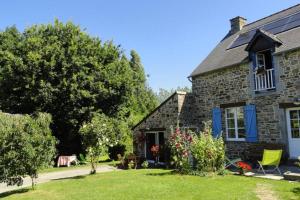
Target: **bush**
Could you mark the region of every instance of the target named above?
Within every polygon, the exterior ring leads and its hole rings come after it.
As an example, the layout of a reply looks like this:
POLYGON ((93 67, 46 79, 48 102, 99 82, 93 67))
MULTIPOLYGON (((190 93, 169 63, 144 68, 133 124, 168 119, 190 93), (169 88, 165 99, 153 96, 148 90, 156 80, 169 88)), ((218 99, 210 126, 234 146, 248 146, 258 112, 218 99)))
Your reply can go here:
POLYGON ((114 161, 118 160, 118 154, 121 154, 119 155, 124 156, 126 148, 126 146, 122 144, 118 144, 116 145, 111 147, 110 145, 108 148, 108 152, 109 158, 112 160, 116 160, 114 161))
POLYGON ((134 161, 131 160, 128 164, 128 168, 129 170, 133 169, 135 165, 134 161))
POLYGON ((144 161, 141 166, 145 169, 149 167, 149 165, 148 161, 144 161))
POLYGON ((300 155, 298 158, 298 161, 296 162, 295 163, 296 166, 300 167, 300 155))
POLYGON ((25 115, 15 115, 0 113, 0 147, 1 145, 0 154, 0 183, 3 182, 8 184, 6 185, 22 185, 24 177, 28 175, 31 179, 32 183, 32 187, 34 187, 34 181, 38 176, 38 170, 47 167, 51 165, 56 151, 55 147, 56 143, 54 136, 52 136, 49 126, 51 122, 51 117, 49 114, 39 113, 33 116, 25 115))
POLYGON ((197 171, 202 173, 217 172, 222 172, 224 169, 224 164, 225 154, 224 143, 222 137, 217 138, 213 138, 212 134, 211 123, 210 122, 206 123, 205 122, 205 127, 203 132, 200 132, 200 136, 194 136, 194 138, 191 146, 191 150, 192 154, 195 159, 196 163, 196 169, 197 171))
POLYGON ((82 164, 87 164, 87 160, 85 156, 83 154, 79 154, 79 164, 84 165, 82 164))

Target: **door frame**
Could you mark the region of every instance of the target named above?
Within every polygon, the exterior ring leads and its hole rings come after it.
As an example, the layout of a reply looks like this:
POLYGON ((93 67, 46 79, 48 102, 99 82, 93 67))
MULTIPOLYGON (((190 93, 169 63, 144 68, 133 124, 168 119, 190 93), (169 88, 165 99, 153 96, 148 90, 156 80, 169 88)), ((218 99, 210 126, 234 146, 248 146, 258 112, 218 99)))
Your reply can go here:
MULTIPOLYGON (((149 131, 145 132, 145 138, 146 138, 147 138, 146 134, 153 133, 155 134, 155 144, 158 145, 159 145, 159 133, 163 133, 163 134, 165 138, 165 134, 166 132, 164 131, 149 131)), ((155 161, 153 160, 148 160, 147 157, 147 143, 146 139, 145 140, 144 143, 144 154, 147 161, 147 162, 151 163, 155 163, 155 161)), ((162 165, 166 164, 163 162, 158 162, 158 164, 162 165)))
POLYGON ((299 159, 295 157, 292 157, 291 154, 291 146, 292 140, 299 140, 300 143, 300 138, 298 139, 292 139, 291 131, 290 116, 290 111, 295 110, 299 110, 300 112, 300 107, 294 107, 292 108, 287 108, 286 111, 286 120, 287 130, 288 142, 289 158, 294 159, 299 159))

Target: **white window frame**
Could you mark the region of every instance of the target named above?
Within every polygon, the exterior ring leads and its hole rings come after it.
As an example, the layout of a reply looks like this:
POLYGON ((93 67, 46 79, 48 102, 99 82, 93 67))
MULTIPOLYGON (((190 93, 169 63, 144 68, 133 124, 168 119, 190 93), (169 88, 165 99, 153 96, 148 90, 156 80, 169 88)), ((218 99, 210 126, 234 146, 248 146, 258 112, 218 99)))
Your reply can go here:
POLYGON ((256 59, 257 67, 260 68, 265 68, 266 67, 265 56, 263 53, 258 52, 256 55, 256 59), (262 56, 262 60, 264 64, 263 65, 259 65, 259 61, 258 63, 259 58, 257 57, 262 56))
POLYGON ((236 108, 240 108, 243 109, 243 107, 229 107, 231 108, 226 108, 225 111, 225 117, 226 133, 226 140, 229 141, 246 141, 246 131, 245 126, 243 127, 245 131, 245 138, 239 138, 238 135, 238 129, 239 131, 238 122, 238 115, 237 111, 238 109, 236 108), (228 122, 227 113, 229 109, 234 109, 234 126, 235 134, 235 138, 233 138, 229 137, 229 135, 228 130, 229 130, 228 126, 228 122))

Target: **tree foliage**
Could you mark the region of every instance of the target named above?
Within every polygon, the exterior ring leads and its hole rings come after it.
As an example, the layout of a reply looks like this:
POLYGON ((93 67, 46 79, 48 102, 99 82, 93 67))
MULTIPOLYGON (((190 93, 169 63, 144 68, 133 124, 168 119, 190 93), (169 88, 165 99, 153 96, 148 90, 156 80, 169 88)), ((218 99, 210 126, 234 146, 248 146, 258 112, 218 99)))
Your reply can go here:
POLYGON ((133 49, 130 53, 131 57, 130 62, 130 66, 133 72, 133 79, 134 85, 131 97, 131 102, 132 108, 131 106, 132 111, 131 116, 131 124, 134 125, 137 123, 144 117, 145 113, 147 113, 152 110, 156 107, 158 103, 156 99, 155 94, 152 90, 147 84, 147 80, 145 74, 144 69, 139 56, 133 49))
POLYGON ((159 90, 156 94, 156 97, 159 103, 162 103, 163 102, 175 92, 177 91, 190 92, 191 92, 191 88, 190 88, 186 86, 184 87, 177 87, 177 89, 173 89, 167 90, 168 89, 159 88, 159 90))
POLYGON ((96 114, 89 123, 84 123, 79 132, 82 136, 83 141, 83 145, 86 149, 87 150, 91 165, 91 174, 92 174, 96 173, 96 169, 98 161, 98 159, 103 152, 106 147, 107 149, 107 146, 112 146, 117 144, 119 140, 117 121, 111 118, 110 118, 103 114, 96 114))
POLYGON ((110 41, 103 42, 98 38, 92 37, 71 22, 64 24, 56 20, 54 24, 38 25, 31 26, 21 33, 15 27, 11 27, 0 33, 0 110, 11 113, 21 113, 46 112, 51 114, 53 118, 52 130, 60 142, 58 147, 61 153, 70 154, 82 152, 80 135, 78 133, 79 129, 84 122, 90 121, 94 113, 101 113, 120 120, 124 131, 128 133, 131 126, 155 106, 153 93, 146 85, 145 75, 137 53, 132 53, 129 61, 121 48, 110 41))
POLYGON ((13 115, 0 113, 0 147, 1 145, 0 154, 0 182, 4 182, 10 185, 22 185, 24 177, 28 175, 32 180, 32 187, 34 184, 34 180, 38 175, 38 170, 42 168, 47 167, 51 164, 54 157, 56 149, 55 148, 56 140, 52 135, 49 126, 51 121, 51 117, 49 114, 39 113, 34 116, 24 115, 13 115))

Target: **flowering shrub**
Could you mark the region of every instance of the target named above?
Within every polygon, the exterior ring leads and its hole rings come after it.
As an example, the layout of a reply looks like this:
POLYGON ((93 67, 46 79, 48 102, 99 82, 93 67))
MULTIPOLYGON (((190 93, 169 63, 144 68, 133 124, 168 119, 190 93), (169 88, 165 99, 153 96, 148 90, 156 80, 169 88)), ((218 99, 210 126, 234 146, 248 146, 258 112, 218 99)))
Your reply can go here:
POLYGON ((191 150, 192 154, 195 159, 196 163, 196 171, 197 171, 201 173, 216 172, 220 172, 219 173, 224 171, 224 162, 225 156, 224 143, 222 138, 221 137, 217 138, 213 138, 212 134, 211 123, 207 122, 205 125, 204 131, 200 132, 200 136, 195 136, 191 146, 191 150))
POLYGON ((91 174, 95 174, 100 155, 106 150, 107 146, 112 146, 118 144, 117 134, 116 127, 116 121, 115 121, 111 118, 110 118, 103 114, 95 114, 95 115, 90 122, 86 123, 85 122, 81 128, 80 128, 79 132, 82 138, 83 144, 83 145, 86 149, 91 165, 91 174))
POLYGON ((191 169, 190 162, 190 153, 191 155, 190 147, 193 140, 193 134, 190 132, 182 132, 178 127, 175 132, 171 134, 170 138, 169 139, 169 145, 171 149, 172 157, 176 168, 180 171, 183 172, 187 172, 191 169))
POLYGON ((239 168, 241 172, 242 173, 252 170, 252 167, 248 164, 244 162, 241 161, 237 163, 237 165, 239 168))

